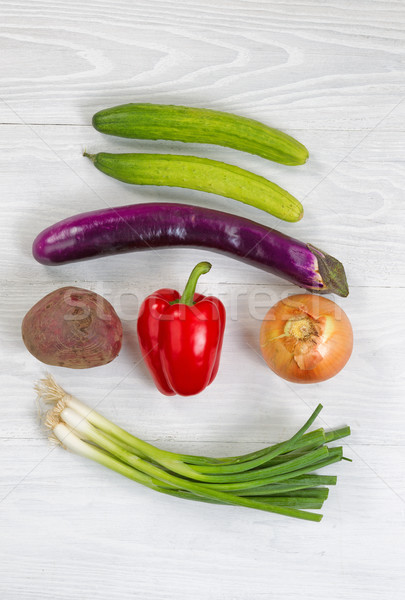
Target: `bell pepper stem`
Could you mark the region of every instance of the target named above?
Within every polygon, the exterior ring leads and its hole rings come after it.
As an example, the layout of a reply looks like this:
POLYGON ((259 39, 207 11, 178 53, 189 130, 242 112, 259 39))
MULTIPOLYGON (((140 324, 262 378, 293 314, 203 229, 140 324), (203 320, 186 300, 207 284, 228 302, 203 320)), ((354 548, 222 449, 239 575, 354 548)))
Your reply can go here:
POLYGON ((196 287, 198 280, 201 275, 209 272, 212 266, 209 262, 199 262, 194 268, 190 275, 182 295, 179 301, 179 304, 193 305, 193 301, 196 287))

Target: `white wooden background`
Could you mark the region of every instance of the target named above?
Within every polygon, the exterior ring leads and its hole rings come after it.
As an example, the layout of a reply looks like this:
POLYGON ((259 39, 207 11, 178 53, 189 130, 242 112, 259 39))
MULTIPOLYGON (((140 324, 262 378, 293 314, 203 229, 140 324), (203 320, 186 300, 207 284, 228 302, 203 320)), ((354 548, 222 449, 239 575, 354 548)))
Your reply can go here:
POLYGON ((0 596, 2 600, 61 599, 123 600, 132 599, 292 600, 317 598, 362 600, 403 598, 405 477, 404 330, 405 274, 404 263, 405 113, 404 44, 405 6, 403 1, 217 0, 88 0, 1 0, 0 5, 0 295, 1 382, 0 413, 0 596), (132 432, 165 448, 216 455, 242 453, 282 439, 295 432, 320 400, 325 406, 317 424, 332 427, 350 423, 353 432, 345 452, 353 461, 328 468, 340 477, 324 507, 324 520, 318 525, 245 509, 192 503, 160 495, 49 444, 37 420, 32 386, 45 370, 25 349, 20 338, 20 322, 30 306, 51 290, 71 284, 94 289, 114 303, 125 325, 125 344, 118 359, 106 367, 85 371, 50 369, 62 385, 132 432), (274 376, 260 358, 258 346, 260 319, 275 300, 299 290, 279 279, 217 254, 192 250, 148 252, 53 268, 42 267, 30 256, 33 237, 52 222, 85 210, 153 200, 188 202, 225 210, 266 223, 326 250, 344 262, 351 290, 348 299, 334 298, 350 316, 356 336, 353 356, 346 368, 330 382, 309 386, 291 385, 274 376), (214 269, 202 280, 200 290, 219 294, 227 306, 228 322, 220 372, 212 387, 193 399, 160 396, 141 362, 135 334, 138 301, 162 284, 181 288, 194 263, 207 257, 214 269), (91 115, 102 107, 131 101, 146 101, 210 107, 250 116, 287 131, 309 146, 311 157, 306 166, 290 168, 227 149, 176 144, 128 141, 104 137, 91 129, 91 115), (306 216, 300 223, 287 225, 257 210, 223 198, 180 190, 132 188, 101 175, 81 154, 84 148, 90 151, 126 149, 194 153, 234 163, 273 179, 303 201, 306 216))

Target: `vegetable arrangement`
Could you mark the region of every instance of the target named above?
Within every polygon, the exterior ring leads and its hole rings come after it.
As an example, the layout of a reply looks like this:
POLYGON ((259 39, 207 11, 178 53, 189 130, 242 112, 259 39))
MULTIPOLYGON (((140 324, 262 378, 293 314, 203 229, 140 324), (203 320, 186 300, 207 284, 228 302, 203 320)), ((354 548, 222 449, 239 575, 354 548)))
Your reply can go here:
POLYGON ((211 295, 207 297, 194 293, 199 276, 211 270, 211 263, 203 262, 196 265, 192 272, 182 295, 172 289, 161 289, 146 298, 140 308, 137 325, 138 338, 142 354, 158 389, 164 394, 169 395, 179 394, 185 396, 198 394, 214 380, 218 370, 225 324, 225 309, 221 301, 211 295))
POLYGON ((324 485, 335 485, 336 476, 312 474, 314 471, 344 459, 342 447, 328 447, 329 443, 351 434, 349 426, 326 433, 322 428, 306 433, 322 409, 322 404, 318 406, 300 430, 288 440, 245 455, 226 458, 215 458, 173 453, 159 449, 122 429, 66 392, 50 376, 38 382, 37 389, 39 400, 54 407, 46 415, 45 424, 51 430, 53 438, 65 448, 95 461, 143 485, 160 492, 187 499, 220 504, 236 505, 312 521, 320 521, 323 515, 309 510, 321 508, 328 495, 328 489, 324 485))
POLYGON ((303 288, 320 293, 335 293, 341 296, 348 296, 348 290, 344 268, 338 260, 313 246, 294 239, 253 221, 226 213, 196 206, 164 203, 150 203, 99 210, 73 216, 46 229, 38 235, 33 244, 33 255, 40 263, 54 265, 136 250, 182 246, 208 248, 228 255, 269 272, 274 273, 303 288))
MULTIPOLYGON (((351 434, 348 426, 325 433, 322 428, 307 432, 323 406, 319 405, 301 429, 290 439, 241 456, 218 458, 173 453, 161 450, 128 433, 62 390, 49 375, 36 386, 39 399, 52 406, 44 420, 54 441, 158 492, 192 500, 248 507, 311 521, 320 521, 323 515, 309 511, 320 509, 337 477, 313 472, 343 459, 343 447, 331 447, 327 444, 351 434)), ((153 203, 105 209, 76 215, 43 230, 33 242, 33 255, 41 264, 56 265, 137 250, 183 246, 214 250, 279 276, 311 292, 349 295, 344 266, 336 259, 315 247, 257 223, 231 214, 190 205, 153 203)), ((181 296, 176 290, 164 288, 147 297, 140 307, 137 328, 140 349, 158 390, 164 394, 189 396, 200 392, 212 383, 218 371, 226 318, 224 305, 216 298, 195 293, 198 278, 212 267, 207 261, 196 265, 181 296)), ((294 138, 253 120, 218 111, 155 104, 128 104, 99 111, 93 118, 93 126, 103 133, 130 138, 216 144, 255 154, 286 165, 305 164, 309 151, 294 138)), ((350 357, 353 342, 352 329, 347 316, 332 301, 313 295, 296 295, 277 303, 265 316, 260 335, 262 353, 271 370, 287 380, 304 383, 323 381, 339 372, 350 357)), ((105 299, 88 290, 70 287, 54 291, 36 304, 25 316, 22 326, 23 341, 33 355, 46 364, 75 368, 87 368, 107 364, 119 354, 122 340, 122 325, 112 306, 105 299)), ((214 193, 235 199, 294 223, 303 217, 303 206, 289 193, 267 179, 233 165, 194 156, 134 153, 116 154, 85 154, 99 170, 117 179, 132 184, 182 187, 214 193)))
POLYGON ((209 159, 190 156, 159 154, 119 154, 99 153, 95 155, 84 153, 100 171, 121 181, 131 184, 170 186, 186 188, 209 192, 231 198, 250 205, 267 212, 281 219, 294 222, 300 220, 303 215, 303 208, 300 202, 280 187, 262 177, 233 165, 209 159))

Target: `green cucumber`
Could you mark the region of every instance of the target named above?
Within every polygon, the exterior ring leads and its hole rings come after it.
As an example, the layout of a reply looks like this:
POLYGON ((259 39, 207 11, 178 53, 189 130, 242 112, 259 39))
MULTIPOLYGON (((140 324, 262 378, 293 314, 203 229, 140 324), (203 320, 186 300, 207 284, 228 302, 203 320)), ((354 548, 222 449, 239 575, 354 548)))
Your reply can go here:
POLYGON ((93 155, 85 152, 84 155, 91 159, 95 166, 104 173, 121 181, 132 184, 166 186, 188 188, 216 194, 237 200, 265 211, 283 220, 294 222, 300 220, 303 215, 303 208, 300 202, 282 188, 262 177, 233 165, 200 157, 165 154, 150 154, 138 153, 112 154, 103 152, 93 155))
POLYGON ((290 136, 276 129, 271 128, 255 120, 223 112, 208 109, 169 105, 136 103, 117 106, 99 111, 93 117, 93 127, 103 133, 128 138, 159 140, 173 140, 194 143, 205 143, 229 147, 263 157, 267 159, 287 165, 300 165, 305 163, 308 157, 308 151, 305 146, 290 136))

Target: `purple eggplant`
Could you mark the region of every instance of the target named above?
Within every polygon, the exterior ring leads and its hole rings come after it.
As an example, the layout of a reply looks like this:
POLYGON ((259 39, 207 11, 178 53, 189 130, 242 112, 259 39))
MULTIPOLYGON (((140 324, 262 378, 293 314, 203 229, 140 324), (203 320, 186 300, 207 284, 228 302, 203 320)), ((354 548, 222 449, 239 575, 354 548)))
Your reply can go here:
POLYGON ((222 253, 269 272, 276 274, 301 287, 313 292, 324 293, 334 293, 344 297, 348 295, 348 288, 343 265, 336 259, 313 246, 299 241, 253 221, 227 213, 195 206, 169 203, 147 203, 99 210, 74 216, 59 222, 40 233, 33 243, 33 256, 42 264, 55 265, 131 251, 180 246, 210 249, 222 253))

